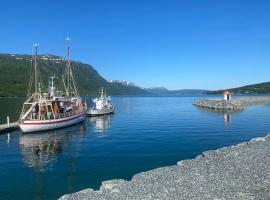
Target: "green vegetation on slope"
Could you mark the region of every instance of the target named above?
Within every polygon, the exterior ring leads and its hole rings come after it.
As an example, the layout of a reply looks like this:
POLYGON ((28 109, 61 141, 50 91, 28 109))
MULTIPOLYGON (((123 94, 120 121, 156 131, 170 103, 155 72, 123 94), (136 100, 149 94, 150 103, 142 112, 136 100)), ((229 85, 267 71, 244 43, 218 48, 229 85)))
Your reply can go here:
MULTIPOLYGON (((28 86, 30 77, 30 72, 33 67, 31 64, 31 56, 27 55, 20 55, 0 54, 0 97, 15 96, 26 96, 28 90, 28 86)), ((97 95, 100 87, 105 87, 110 95, 145 95, 149 94, 149 92, 138 87, 126 86, 120 84, 107 82, 104 78, 101 77, 95 69, 91 66, 80 62, 76 62, 72 61, 72 66, 75 78, 81 95, 97 95)), ((48 76, 55 76, 58 83, 62 82, 61 77, 65 69, 66 64, 64 60, 60 57, 56 56, 40 55, 38 63, 40 69, 41 79, 45 89, 48 84, 48 76)))
MULTIPOLYGON (((261 83, 257 84, 249 85, 241 87, 229 89, 230 90, 235 94, 270 94, 270 82, 264 82, 266 83, 261 83)), ((209 94, 221 94, 225 91, 223 90, 218 90, 216 91, 211 91, 207 93, 209 94)))

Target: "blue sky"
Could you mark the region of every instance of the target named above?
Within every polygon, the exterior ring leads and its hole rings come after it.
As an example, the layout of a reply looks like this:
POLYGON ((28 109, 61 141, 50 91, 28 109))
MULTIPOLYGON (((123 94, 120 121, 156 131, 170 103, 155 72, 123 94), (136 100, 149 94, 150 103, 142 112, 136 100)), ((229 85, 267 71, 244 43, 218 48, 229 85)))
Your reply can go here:
POLYGON ((26 53, 31 54, 31 45, 35 42, 40 43, 40 53, 49 53, 65 56, 65 43, 64 39, 68 33, 72 40, 72 59, 81 61, 92 65, 106 79, 130 80, 144 87, 164 86, 170 89, 196 88, 209 89, 222 89, 260 82, 270 81, 270 1, 254 0, 172 0, 107 0, 55 1, 51 0, 43 1, 10 1, 1 1, 0 24, 0 53, 26 53))

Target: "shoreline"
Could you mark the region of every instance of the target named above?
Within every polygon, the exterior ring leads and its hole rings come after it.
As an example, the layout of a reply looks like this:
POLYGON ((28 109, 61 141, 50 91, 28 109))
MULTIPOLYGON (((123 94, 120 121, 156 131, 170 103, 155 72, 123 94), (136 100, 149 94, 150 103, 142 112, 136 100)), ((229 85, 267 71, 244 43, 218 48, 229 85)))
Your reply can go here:
POLYGON ((96 191, 90 188, 75 193, 62 196, 59 200, 98 199, 190 199, 241 199, 245 200, 252 199, 270 199, 270 139, 270 135, 253 139, 248 142, 244 142, 234 146, 226 147, 216 150, 211 150, 204 152, 193 159, 180 161, 175 165, 159 168, 134 175, 130 181, 119 179, 102 182, 100 189, 96 191))

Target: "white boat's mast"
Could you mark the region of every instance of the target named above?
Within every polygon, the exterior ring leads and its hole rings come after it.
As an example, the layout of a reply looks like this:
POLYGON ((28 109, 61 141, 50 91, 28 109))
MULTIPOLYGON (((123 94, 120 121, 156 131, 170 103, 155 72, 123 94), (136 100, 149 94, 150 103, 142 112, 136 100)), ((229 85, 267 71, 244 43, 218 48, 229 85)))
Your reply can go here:
POLYGON ((64 76, 62 76, 62 79, 65 91, 67 96, 68 96, 68 93, 65 81, 64 76))
POLYGON ((39 72, 37 60, 37 57, 38 45, 36 42, 34 45, 35 52, 34 61, 34 66, 35 82, 35 97, 39 97, 37 96, 41 95, 40 81, 39 72))
POLYGON ((104 88, 102 86, 100 89, 101 97, 99 98, 104 99, 106 98, 106 92, 104 88))
POLYGON ((54 79, 56 77, 49 77, 50 81, 49 79, 49 92, 51 97, 54 97, 55 96, 55 92, 54 79))
POLYGON ((67 40, 67 74, 68 78, 67 76, 68 81, 67 86, 67 96, 70 97, 70 92, 71 76, 71 72, 70 57, 70 39, 67 35, 66 42, 67 40))
POLYGON ((67 87, 67 97, 71 97, 73 93, 74 96, 79 96, 78 92, 74 79, 72 70, 71 66, 70 53, 70 38, 68 37, 66 38, 67 44, 67 80, 68 78, 67 87))

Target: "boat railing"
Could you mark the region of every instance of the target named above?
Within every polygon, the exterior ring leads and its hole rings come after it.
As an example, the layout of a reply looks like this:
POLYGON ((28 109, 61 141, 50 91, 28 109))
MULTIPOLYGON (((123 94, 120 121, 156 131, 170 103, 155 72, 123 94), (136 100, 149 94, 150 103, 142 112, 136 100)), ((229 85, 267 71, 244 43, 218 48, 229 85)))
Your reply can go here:
POLYGON ((61 113, 56 113, 55 115, 55 119, 59 119, 73 116, 77 114, 80 114, 82 112, 79 110, 72 110, 72 111, 61 113))
POLYGON ((27 118, 24 119, 39 121, 40 120, 46 120, 59 119, 69 117, 82 113, 82 110, 80 109, 75 109, 77 110, 72 110, 67 112, 59 113, 55 113, 49 112, 41 113, 40 117, 39 118, 38 113, 33 113, 29 114, 27 118))

